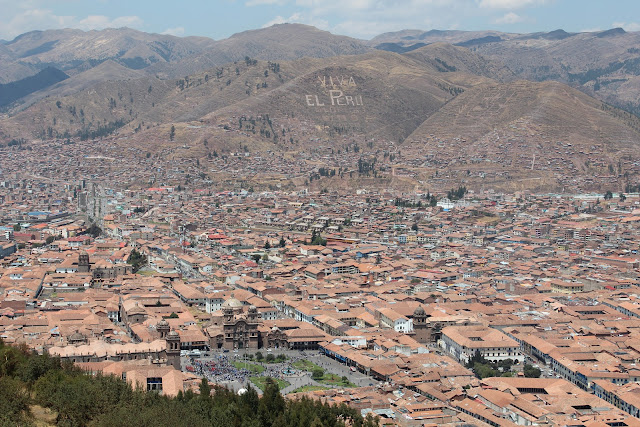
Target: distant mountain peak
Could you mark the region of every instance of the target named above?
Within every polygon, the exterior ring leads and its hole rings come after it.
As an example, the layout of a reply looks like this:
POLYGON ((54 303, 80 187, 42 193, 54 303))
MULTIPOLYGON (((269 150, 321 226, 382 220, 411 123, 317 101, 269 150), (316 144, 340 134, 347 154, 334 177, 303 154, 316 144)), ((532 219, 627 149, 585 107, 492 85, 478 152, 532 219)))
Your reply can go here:
POLYGON ((615 28, 614 28, 597 33, 597 37, 601 38, 617 36, 626 34, 626 32, 623 28, 617 27, 615 28))

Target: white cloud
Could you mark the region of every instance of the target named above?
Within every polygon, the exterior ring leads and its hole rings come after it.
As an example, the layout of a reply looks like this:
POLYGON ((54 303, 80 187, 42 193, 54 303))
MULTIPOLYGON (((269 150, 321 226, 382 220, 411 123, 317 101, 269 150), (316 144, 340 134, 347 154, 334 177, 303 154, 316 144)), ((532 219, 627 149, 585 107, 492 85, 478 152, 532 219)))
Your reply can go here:
POLYGON ((434 28, 443 29, 459 28, 465 17, 474 17, 478 11, 477 0, 288 0, 289 4, 297 7, 298 11, 290 16, 281 13, 268 22, 265 26, 287 22, 294 22, 312 25, 324 30, 360 38, 369 38, 384 32, 407 28, 430 29, 434 28))
POLYGON ((245 2, 245 5, 251 7, 251 6, 276 5, 282 5, 286 3, 286 0, 249 0, 245 2))
POLYGON ((91 15, 78 21, 73 26, 80 29, 87 30, 98 30, 106 28, 134 27, 140 27, 143 23, 142 19, 136 16, 124 16, 113 19, 103 15, 91 15))
POLYGON ((277 15, 279 16, 274 17, 274 18, 263 25, 262 28, 266 28, 272 26, 272 25, 281 24, 288 22, 284 17, 277 15))
POLYGON ((628 23, 622 22, 614 22, 612 27, 616 28, 618 27, 622 28, 626 31, 630 31, 632 32, 636 31, 640 31, 640 23, 632 22, 628 23))
POLYGON ((508 9, 516 9, 545 3, 546 0, 480 0, 478 4, 481 8, 508 9))
POLYGON ((398 30, 397 26, 391 22, 379 22, 381 21, 370 22, 359 20, 347 20, 339 23, 332 28, 332 32, 339 34, 346 34, 367 39, 382 33, 398 30))
POLYGON ((169 28, 167 29, 160 34, 166 35, 169 35, 176 36, 180 37, 184 35, 185 31, 184 27, 179 26, 181 27, 169 28))
POLYGON ((310 15, 301 13, 295 13, 287 18, 281 16, 277 16, 265 24, 264 23, 263 28, 278 24, 289 23, 297 23, 309 25, 325 30, 329 29, 329 23, 325 20, 318 17, 314 17, 310 15))
POLYGON ((501 17, 494 20, 495 25, 496 24, 513 24, 518 23, 524 21, 524 18, 517 14, 513 12, 508 12, 510 13, 507 13, 501 17))
POLYGON ((0 37, 13 38, 18 35, 28 31, 47 28, 61 28, 68 27, 73 21, 74 17, 70 16, 60 16, 53 14, 52 10, 42 9, 29 9, 13 16, 10 21, 6 22, 0 21, 0 37))
MULTIPOLYGON (((51 5, 51 1, 45 0, 25 0, 21 1, 11 0, 0 0, 0 38, 11 39, 26 32, 36 30, 71 28, 76 28, 86 30, 100 29, 112 27, 118 28, 123 27, 142 28, 143 20, 136 16, 123 16, 112 18, 102 15, 92 15, 81 17, 70 15, 58 15, 50 8, 45 6, 51 5)), ((59 1, 73 1, 71 0, 55 0, 59 1)))

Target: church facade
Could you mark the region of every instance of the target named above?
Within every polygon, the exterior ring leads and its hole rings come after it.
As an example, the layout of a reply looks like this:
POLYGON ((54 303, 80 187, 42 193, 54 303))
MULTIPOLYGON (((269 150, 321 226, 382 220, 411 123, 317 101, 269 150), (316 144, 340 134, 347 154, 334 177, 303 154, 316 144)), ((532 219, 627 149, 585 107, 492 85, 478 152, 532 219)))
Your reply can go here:
POLYGON ((227 350, 255 349, 259 348, 260 339, 259 324, 259 314, 255 306, 250 306, 246 312, 244 312, 242 303, 233 297, 223 303, 221 309, 223 315, 221 324, 219 323, 207 328, 207 332, 209 336, 211 349, 229 349, 227 350))

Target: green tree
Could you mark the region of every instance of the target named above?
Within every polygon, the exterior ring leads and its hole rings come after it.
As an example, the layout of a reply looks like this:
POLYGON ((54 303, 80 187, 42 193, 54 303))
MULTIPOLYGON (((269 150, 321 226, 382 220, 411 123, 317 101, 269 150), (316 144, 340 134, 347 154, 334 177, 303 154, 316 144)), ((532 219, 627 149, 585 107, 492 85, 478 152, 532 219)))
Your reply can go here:
POLYGON ((20 224, 15 224, 13 225, 13 229, 16 233, 17 232, 21 231, 21 227, 20 224))
POLYGON ((93 222, 87 230, 87 233, 93 237, 94 238, 95 238, 101 235, 103 230, 94 223, 93 222))
POLYGON ((316 380, 321 380, 324 376, 324 370, 321 368, 317 367, 312 370, 312 379, 316 380))
POLYGON ((279 242, 279 246, 282 248, 284 248, 286 245, 286 239, 285 241, 284 237, 281 237, 279 242))
POLYGON ((30 425, 27 421, 30 415, 29 408, 30 399, 27 391, 19 381, 10 377, 0 377, 0 425, 6 426, 19 425, 30 425))
POLYGON ((368 413, 364 420, 363 427, 378 427, 380 424, 380 418, 377 416, 372 415, 371 411, 370 413, 368 413))
POLYGON ((624 202, 626 199, 626 197, 624 193, 620 193, 619 198, 620 202, 624 202))
POLYGON ((535 367, 530 364, 525 364, 523 368, 523 372, 526 378, 539 378, 541 375, 541 371, 540 369, 535 367))
POLYGON ((251 386, 242 396, 221 387, 211 387, 205 378, 201 381, 199 394, 190 390, 180 391, 174 399, 155 392, 147 392, 142 388, 134 389, 119 377, 91 374, 47 355, 38 355, 24 347, 5 346, 0 339, 0 425, 33 425, 34 421, 29 414, 29 405, 39 405, 52 410, 58 416, 52 424, 67 426, 96 426, 113 427, 125 425, 145 426, 166 425, 217 425, 247 427, 269 427, 309 426, 314 422, 320 426, 339 427, 347 425, 373 427, 376 420, 372 417, 363 418, 357 410, 344 405, 332 405, 307 398, 285 401, 273 379, 267 378, 262 399, 251 386))
POLYGON ((316 233, 315 229, 314 231, 313 229, 311 240, 311 245, 326 246, 327 242, 326 239, 323 239, 320 233, 316 233))
POLYGON ((467 192, 467 188, 463 186, 459 186, 458 189, 453 189, 448 191, 447 196, 449 199, 453 201, 458 200, 463 198, 467 192))
POLYGON ((611 191, 607 190, 604 196, 604 200, 611 200, 613 197, 613 193, 611 191))
POLYGON ((258 414, 263 426, 270 426, 274 425, 274 422, 284 410, 286 406, 284 399, 279 390, 278 384, 273 379, 268 377, 265 382, 265 387, 263 395, 258 407, 258 414))
POLYGON ((211 388, 208 382, 207 378, 202 378, 199 388, 200 396, 203 397, 210 398, 211 390, 211 388))
POLYGON ((266 357, 265 360, 267 363, 271 363, 275 361, 275 358, 273 354, 269 353, 266 357))
POLYGON ((170 131, 169 135, 170 141, 173 141, 175 136, 175 127, 173 124, 170 129, 170 131))
POLYGON ((261 362, 264 358, 263 354, 261 353, 263 352, 258 351, 255 356, 257 361, 261 362))
POLYGON ((147 264, 147 256, 142 254, 134 248, 131 252, 129 257, 126 262, 131 265, 132 265, 134 273, 147 264))
POLYGON ((492 368, 490 365, 481 363, 475 363, 472 369, 474 373, 477 377, 481 379, 489 377, 495 377, 500 376, 500 372, 492 368))

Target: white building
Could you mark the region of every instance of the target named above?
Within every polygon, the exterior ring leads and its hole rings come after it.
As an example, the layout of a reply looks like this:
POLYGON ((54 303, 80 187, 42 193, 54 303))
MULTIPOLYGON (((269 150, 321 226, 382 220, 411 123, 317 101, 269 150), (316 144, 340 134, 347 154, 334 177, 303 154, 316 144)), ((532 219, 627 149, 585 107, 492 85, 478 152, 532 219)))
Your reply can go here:
POLYGON ((442 338, 440 342, 441 347, 459 361, 465 364, 479 351, 483 358, 492 361, 499 361, 509 359, 520 362, 524 362, 524 357, 517 342, 501 332, 497 330, 483 326, 450 326, 442 329, 442 338))
POLYGON ((341 336, 339 337, 335 337, 332 341, 333 344, 340 345, 347 344, 353 347, 360 348, 366 347, 367 343, 365 336, 341 336))
POLYGON ((381 325, 385 327, 392 328, 397 332, 404 333, 409 333, 413 331, 413 320, 406 317, 398 313, 390 308, 382 308, 378 310, 380 314, 380 321, 381 325))
POLYGON ((225 299, 229 296, 223 293, 219 293, 218 295, 212 294, 207 295, 205 303, 206 313, 212 313, 221 310, 222 305, 225 301, 225 299))

